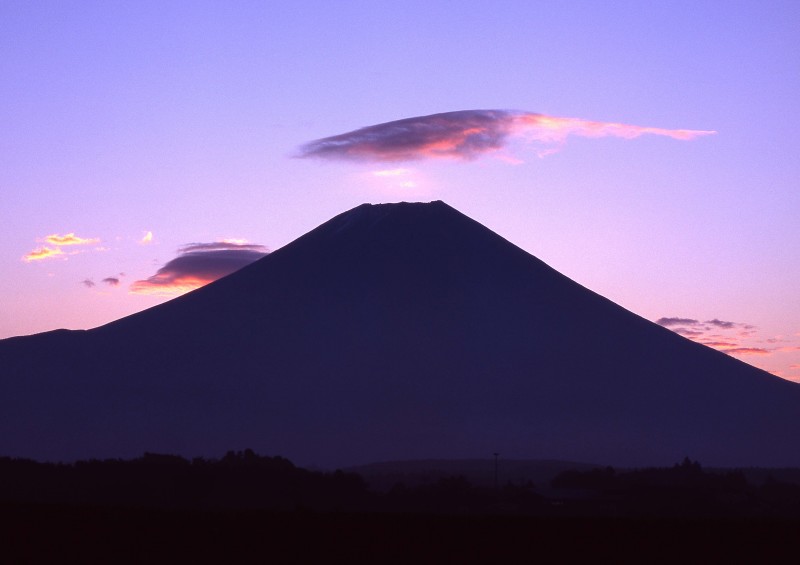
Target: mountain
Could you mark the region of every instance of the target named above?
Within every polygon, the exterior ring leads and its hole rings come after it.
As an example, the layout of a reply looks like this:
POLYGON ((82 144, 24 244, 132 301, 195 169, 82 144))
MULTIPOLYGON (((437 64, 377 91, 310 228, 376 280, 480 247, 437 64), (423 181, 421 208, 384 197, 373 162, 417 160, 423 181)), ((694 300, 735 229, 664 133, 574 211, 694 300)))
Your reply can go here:
POLYGON ((146 451, 215 456, 229 449, 250 447, 259 452, 285 456, 300 464, 330 467, 384 460, 486 458, 498 451, 503 458, 576 460, 628 466, 672 464, 686 456, 714 466, 800 466, 800 387, 684 338, 639 317, 561 275, 531 255, 442 202, 363 205, 334 218, 281 249, 221 280, 154 308, 88 331, 62 330, 0 341, 0 454, 58 461, 94 457, 133 457, 146 451))

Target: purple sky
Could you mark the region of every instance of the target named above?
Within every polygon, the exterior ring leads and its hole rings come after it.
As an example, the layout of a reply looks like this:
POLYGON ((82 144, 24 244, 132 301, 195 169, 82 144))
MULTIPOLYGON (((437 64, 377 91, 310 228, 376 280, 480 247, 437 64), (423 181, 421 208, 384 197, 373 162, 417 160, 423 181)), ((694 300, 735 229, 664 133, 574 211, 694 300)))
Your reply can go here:
POLYGON ((577 281, 642 316, 788 378, 800 381, 800 228, 800 115, 800 5, 796 2, 550 2, 378 2, 237 2, 4 2, 0 3, 0 231, 0 338, 52 329, 93 327, 169 299, 164 293, 133 291, 197 273, 210 277, 285 244, 338 213, 364 202, 442 199, 577 281), (453 129, 411 139, 411 152, 380 128, 376 132, 392 152, 347 137, 359 159, 309 153, 309 143, 396 121, 444 113, 493 109, 570 121, 571 132, 547 135, 541 124, 484 120, 476 113, 459 113, 453 129), (667 135, 584 136, 587 123, 718 132, 686 140, 667 135))

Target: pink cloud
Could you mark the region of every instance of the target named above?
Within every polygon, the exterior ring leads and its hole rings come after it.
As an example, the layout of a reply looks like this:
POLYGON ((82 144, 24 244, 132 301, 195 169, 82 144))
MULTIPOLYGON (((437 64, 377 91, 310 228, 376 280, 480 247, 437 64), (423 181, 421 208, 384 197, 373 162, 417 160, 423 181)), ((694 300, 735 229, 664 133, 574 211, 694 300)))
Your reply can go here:
POLYGON ((723 349, 724 348, 733 348, 737 347, 737 344, 732 342, 726 341, 707 341, 703 340, 698 342, 710 347, 723 349))
POLYGON ((769 350, 762 348, 740 347, 735 347, 737 348, 723 349, 722 351, 729 354, 736 355, 768 355, 771 353, 769 350))

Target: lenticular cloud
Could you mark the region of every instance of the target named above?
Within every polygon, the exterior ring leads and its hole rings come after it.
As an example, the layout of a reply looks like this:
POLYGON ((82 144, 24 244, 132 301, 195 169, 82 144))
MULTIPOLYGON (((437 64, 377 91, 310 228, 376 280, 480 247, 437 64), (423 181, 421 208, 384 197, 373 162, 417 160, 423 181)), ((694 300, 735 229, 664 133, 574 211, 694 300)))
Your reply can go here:
POLYGON ((209 243, 196 243, 188 245, 179 250, 179 256, 169 261, 148 279, 135 281, 130 288, 130 292, 137 294, 173 295, 188 292, 225 276, 265 256, 269 251, 262 245, 239 243, 224 241, 209 243))
POLYGON ((299 157, 310 157, 347 160, 390 162, 437 158, 469 160, 504 149, 513 138, 541 145, 540 155, 553 152, 572 135, 592 138, 605 137, 635 138, 645 134, 665 136, 680 140, 689 140, 695 137, 717 133, 713 131, 656 128, 609 122, 600 122, 574 118, 565 118, 520 111, 498 110, 465 110, 410 118, 369 126, 345 133, 312 141, 301 147, 299 157))

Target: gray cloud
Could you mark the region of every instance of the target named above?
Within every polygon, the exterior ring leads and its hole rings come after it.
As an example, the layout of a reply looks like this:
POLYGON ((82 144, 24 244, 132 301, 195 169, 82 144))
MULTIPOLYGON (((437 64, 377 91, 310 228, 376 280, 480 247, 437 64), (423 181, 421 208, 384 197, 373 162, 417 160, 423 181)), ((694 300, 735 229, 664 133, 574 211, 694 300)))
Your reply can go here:
POLYGON ((707 321, 704 323, 720 328, 727 329, 731 329, 740 325, 733 322, 725 321, 720 320, 715 318, 715 319, 707 321))
POLYGON ((110 286, 118 286, 120 283, 120 279, 116 277, 107 277, 103 279, 102 278, 102 282, 107 284, 110 286))
POLYGON ((737 347, 735 348, 725 349, 722 351, 729 354, 740 355, 769 355, 772 353, 770 350, 762 348, 742 347, 737 347))
POLYGON ((244 250, 257 252, 263 254, 268 253, 268 249, 264 245, 225 241, 220 242, 202 243, 193 243, 187 244, 181 247, 178 252, 184 254, 197 252, 218 251, 240 251, 244 250))
POLYGON ((690 338, 695 337, 703 336, 705 332, 701 330, 694 330, 678 327, 671 330, 674 331, 673 332, 690 338))
POLYGON ((656 320, 657 324, 667 327, 676 326, 693 326, 699 324, 699 320, 685 318, 673 317, 663 317, 656 320))

